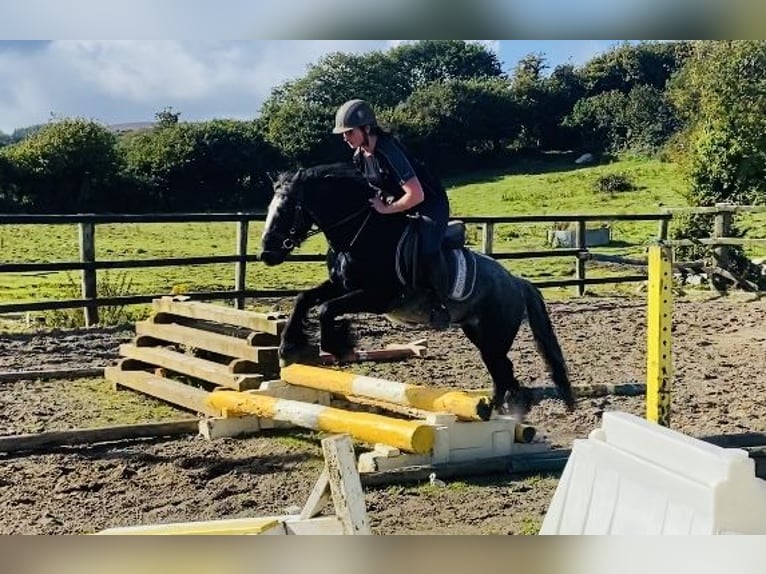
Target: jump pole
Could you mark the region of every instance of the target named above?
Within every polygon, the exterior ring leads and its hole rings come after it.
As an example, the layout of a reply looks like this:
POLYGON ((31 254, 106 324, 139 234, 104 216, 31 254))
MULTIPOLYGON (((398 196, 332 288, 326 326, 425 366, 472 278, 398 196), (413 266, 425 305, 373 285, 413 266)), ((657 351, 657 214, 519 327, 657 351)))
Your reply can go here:
POLYGON ((314 430, 340 434, 346 433, 360 441, 373 444, 381 443, 398 448, 403 451, 419 454, 427 454, 432 450, 434 442, 434 430, 432 426, 421 422, 404 420, 363 412, 351 412, 326 406, 235 391, 222 390, 211 393, 208 402, 212 407, 225 411, 228 416, 254 415, 258 417, 289 423, 314 430))
POLYGON ((672 319, 672 246, 660 243, 649 246, 648 265, 647 351, 646 418, 663 426, 670 427, 672 372, 671 333, 672 319))
POLYGON ((465 392, 403 383, 365 376, 337 370, 298 364, 293 364, 281 369, 279 378, 288 383, 345 395, 354 395, 430 411, 448 412, 463 420, 488 420, 491 414, 491 408, 486 397, 472 395, 465 392))

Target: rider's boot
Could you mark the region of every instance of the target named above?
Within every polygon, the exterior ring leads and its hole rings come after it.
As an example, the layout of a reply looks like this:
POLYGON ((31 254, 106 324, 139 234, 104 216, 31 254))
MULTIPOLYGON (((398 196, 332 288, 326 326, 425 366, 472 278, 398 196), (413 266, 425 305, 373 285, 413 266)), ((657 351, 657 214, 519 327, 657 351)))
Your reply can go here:
POLYGON ((425 259, 426 269, 426 275, 431 286, 432 306, 429 316, 429 323, 431 327, 437 330, 444 330, 448 328, 450 324, 450 317, 449 312, 445 304, 447 300, 449 285, 449 281, 446 263, 440 249, 437 253, 429 256, 425 259))

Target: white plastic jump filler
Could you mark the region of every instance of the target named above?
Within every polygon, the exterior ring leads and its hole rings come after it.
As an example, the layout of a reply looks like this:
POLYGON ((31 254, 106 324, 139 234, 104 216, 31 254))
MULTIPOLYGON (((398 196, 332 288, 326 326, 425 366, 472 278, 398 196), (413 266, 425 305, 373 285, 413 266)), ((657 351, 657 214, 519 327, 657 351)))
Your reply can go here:
POLYGON ((766 482, 756 477, 754 462, 744 450, 722 448, 623 412, 604 412, 601 428, 592 431, 588 439, 574 440, 573 448, 541 528, 540 534, 762 534, 766 533, 766 482))

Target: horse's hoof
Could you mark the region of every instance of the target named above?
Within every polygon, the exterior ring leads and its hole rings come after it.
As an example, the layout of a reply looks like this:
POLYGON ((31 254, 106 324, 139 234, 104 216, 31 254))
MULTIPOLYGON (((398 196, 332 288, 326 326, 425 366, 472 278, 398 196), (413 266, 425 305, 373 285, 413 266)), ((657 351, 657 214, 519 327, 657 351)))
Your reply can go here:
POLYGON ((289 345, 280 347, 278 354, 280 367, 285 367, 293 363, 310 362, 316 360, 316 349, 309 345, 289 345))
POLYGON ((480 420, 485 421, 489 420, 492 414, 493 408, 492 403, 486 400, 480 400, 477 406, 476 412, 480 419, 480 420))
POLYGON ((576 400, 571 391, 568 393, 566 393, 561 397, 566 407, 566 411, 570 413, 574 412, 576 408, 576 400))

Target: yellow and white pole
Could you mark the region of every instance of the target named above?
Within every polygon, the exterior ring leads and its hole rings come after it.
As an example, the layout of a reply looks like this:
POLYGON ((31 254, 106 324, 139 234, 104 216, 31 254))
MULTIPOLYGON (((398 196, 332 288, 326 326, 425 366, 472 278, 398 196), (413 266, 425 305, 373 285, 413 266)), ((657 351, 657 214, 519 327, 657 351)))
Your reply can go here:
POLYGON ((667 427, 670 425, 672 374, 671 335, 672 317, 672 249, 669 245, 657 244, 649 247, 648 268, 647 351, 646 419, 667 427))
POLYGON ((416 408, 431 411, 451 413, 464 420, 488 420, 492 410, 486 397, 472 395, 463 391, 428 387, 359 375, 337 370, 298 364, 294 364, 281 369, 280 376, 282 380, 288 383, 345 395, 353 395, 416 408))
POLYGON ((252 415, 277 421, 287 422, 301 427, 333 433, 345 433, 360 441, 373 444, 381 443, 398 448, 403 451, 420 454, 427 454, 432 450, 434 441, 434 427, 418 421, 409 421, 368 413, 347 411, 326 406, 235 391, 222 390, 213 392, 208 399, 209 404, 213 407, 234 416, 252 415))

